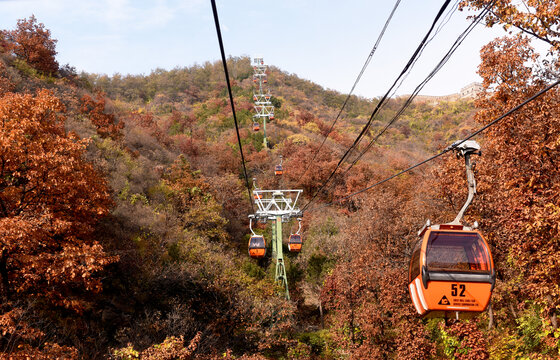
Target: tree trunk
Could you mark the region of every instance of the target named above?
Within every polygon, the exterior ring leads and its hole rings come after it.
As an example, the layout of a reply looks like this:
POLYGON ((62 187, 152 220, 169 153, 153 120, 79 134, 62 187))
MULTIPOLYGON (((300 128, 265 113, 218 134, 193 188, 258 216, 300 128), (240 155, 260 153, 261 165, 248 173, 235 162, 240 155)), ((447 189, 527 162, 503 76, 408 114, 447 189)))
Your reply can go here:
POLYGON ((4 301, 8 301, 10 296, 10 291, 9 286, 7 266, 7 254, 5 250, 4 249, 1 253, 0 258, 0 271, 1 283, 0 281, 1 287, 0 292, 2 300, 4 301))
MULTIPOLYGON (((551 324, 554 330, 558 329, 558 321, 556 311, 556 307, 553 306, 551 311, 550 312, 549 316, 551 324)), ((551 296, 547 294, 546 298, 549 303, 549 305, 552 305, 553 304, 553 300, 551 296)))
POLYGON ((490 300, 488 307, 489 322, 488 325, 487 330, 489 330, 493 328, 494 324, 494 316, 492 306, 492 304, 490 300))
POLYGON ((517 319, 517 314, 513 305, 513 304, 510 303, 509 306, 510 310, 512 313, 514 317, 514 319, 517 319))
POLYGON ((351 312, 350 327, 351 334, 351 338, 352 344, 355 344, 354 324, 354 311, 352 308, 351 312))
POLYGON ((324 317, 323 312, 322 303, 320 300, 319 304, 319 308, 320 318, 321 329, 324 329, 324 317))

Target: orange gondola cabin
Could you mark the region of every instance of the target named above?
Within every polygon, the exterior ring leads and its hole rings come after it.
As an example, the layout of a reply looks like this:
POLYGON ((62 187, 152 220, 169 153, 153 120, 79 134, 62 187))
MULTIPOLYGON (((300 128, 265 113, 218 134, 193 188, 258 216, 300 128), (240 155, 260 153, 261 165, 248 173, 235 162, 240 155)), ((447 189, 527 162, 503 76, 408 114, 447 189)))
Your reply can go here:
POLYGON ((253 131, 258 132, 260 129, 260 124, 258 122, 254 122, 256 123, 253 123, 253 131))
POLYGON ((283 175, 283 169, 282 165, 276 165, 275 168, 275 175, 283 175))
POLYGON ((249 255, 253 258, 263 258, 266 254, 266 242, 263 236, 259 235, 252 235, 249 240, 248 247, 249 255))
POLYGON ((413 251, 409 269, 409 290, 415 309, 421 316, 430 317, 454 317, 468 318, 487 309, 495 282, 495 272, 492 257, 487 243, 478 231, 461 225, 448 224, 442 225, 432 225, 428 222, 419 233, 420 238, 413 251))
POLYGON ((290 252, 300 252, 302 248, 302 239, 301 235, 297 234, 293 234, 289 236, 288 247, 290 252))

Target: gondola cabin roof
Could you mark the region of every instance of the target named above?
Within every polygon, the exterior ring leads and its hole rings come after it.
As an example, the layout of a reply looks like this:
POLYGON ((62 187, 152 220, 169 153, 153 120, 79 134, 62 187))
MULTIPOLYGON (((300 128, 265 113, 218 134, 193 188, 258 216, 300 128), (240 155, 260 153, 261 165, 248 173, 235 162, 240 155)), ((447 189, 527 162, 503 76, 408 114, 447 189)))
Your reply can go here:
POLYGON ((418 233, 418 236, 421 237, 425 234, 426 230, 430 229, 433 230, 461 230, 470 231, 473 229, 460 224, 449 224, 431 225, 428 221, 421 229, 418 233))

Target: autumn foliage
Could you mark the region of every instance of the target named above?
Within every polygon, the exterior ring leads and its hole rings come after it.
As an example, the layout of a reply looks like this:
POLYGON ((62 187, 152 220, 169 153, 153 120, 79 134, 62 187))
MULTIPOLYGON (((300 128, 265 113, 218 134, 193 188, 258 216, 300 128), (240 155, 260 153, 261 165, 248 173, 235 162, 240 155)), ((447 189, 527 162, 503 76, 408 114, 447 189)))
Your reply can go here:
POLYGON ((29 19, 19 19, 15 30, 7 31, 4 32, 6 47, 19 59, 26 61, 28 65, 47 75, 54 75, 58 70, 58 64, 54 57, 57 53, 55 49, 57 40, 52 39, 50 31, 41 23, 37 23, 37 20, 33 14, 29 19))
MULTIPOLYGON (((557 164, 560 153, 560 115, 558 111, 559 89, 553 89, 488 131, 487 142, 488 155, 480 165, 480 171, 484 171, 485 185, 482 189, 485 206, 481 209, 500 255, 513 262, 514 268, 506 267, 503 271, 510 286, 519 287, 523 295, 540 303, 555 328, 559 327, 555 316, 560 309, 560 292, 556 284, 560 282, 560 249, 558 241, 560 234, 560 211, 558 199, 560 192, 560 173, 557 164)), ((487 96, 480 98, 477 104, 481 109, 476 119, 483 124, 545 87, 548 77, 535 67, 539 60, 526 38, 516 37, 499 39, 482 48, 483 61, 479 70, 483 78, 487 96)))
POLYGON ((3 300, 2 333, 16 344, 40 336, 40 331, 31 329, 21 332, 11 325, 21 312, 18 308, 18 299, 41 299, 53 305, 81 312, 85 306, 84 293, 100 292, 101 284, 98 274, 104 267, 116 259, 107 255, 99 244, 91 240, 92 228, 100 218, 108 214, 111 203, 107 186, 104 180, 91 164, 84 160, 84 153, 87 142, 65 132, 63 113, 65 109, 59 100, 46 90, 41 90, 36 95, 6 94, 0 99, 0 141, 2 149, 0 153, 1 172, 0 177, 0 261, 1 295, 3 300))
MULTIPOLYGON (((226 95, 221 63, 208 63, 167 71, 159 69, 148 75, 76 75, 74 80, 30 75, 29 65, 45 75, 63 74, 54 58, 56 42, 34 16, 19 21, 16 29, 0 33, 0 347, 0 358, 27 359, 322 359, 556 359, 560 354, 558 315, 560 311, 560 199, 560 130, 559 91, 555 88, 477 136, 484 153, 474 161, 478 192, 463 221, 468 225, 475 221, 490 244, 498 276, 490 309, 470 320, 418 318, 407 291, 407 269, 418 228, 429 218, 435 224, 452 221, 466 197, 464 164, 452 156, 445 156, 357 196, 331 203, 412 165, 489 122, 547 86, 558 75, 558 10, 553 2, 526 1, 527 8, 502 0, 494 1, 485 21, 543 39, 551 51, 546 58, 540 57, 523 34, 497 39, 482 48, 479 71, 484 89, 476 101, 414 102, 350 171, 346 162, 306 210, 301 231, 305 243, 300 254, 283 253, 292 300, 277 296, 272 257, 257 261, 247 257, 248 220, 252 202, 245 185, 232 115, 226 95)), ((369 115, 377 100, 352 97, 332 132, 320 148, 346 96, 270 66, 270 74, 276 118, 266 124, 269 148, 263 147, 263 132, 252 131, 252 70, 248 57, 233 57, 227 60, 234 70, 237 117, 249 176, 260 189, 303 189, 301 207, 321 188, 369 115), (282 154, 284 174, 276 177, 273 170, 282 154)), ((372 134, 402 106, 403 99, 391 99, 372 124, 372 134)), ((490 0, 464 0, 461 7, 479 10, 490 0)), ((270 240, 270 226, 255 223, 253 229, 270 240)), ((294 220, 284 225, 284 237, 298 229, 294 220)))
POLYGON ((12 91, 14 87, 14 84, 9 77, 6 66, 2 63, 0 61, 0 96, 7 92, 12 91))
POLYGON ((105 96, 102 92, 98 92, 95 97, 95 99, 86 94, 82 96, 80 109, 81 113, 89 117, 90 121, 96 128, 98 134, 102 137, 109 137, 115 140, 121 139, 122 135, 121 131, 124 126, 124 122, 118 122, 115 115, 106 111, 106 103, 105 96))

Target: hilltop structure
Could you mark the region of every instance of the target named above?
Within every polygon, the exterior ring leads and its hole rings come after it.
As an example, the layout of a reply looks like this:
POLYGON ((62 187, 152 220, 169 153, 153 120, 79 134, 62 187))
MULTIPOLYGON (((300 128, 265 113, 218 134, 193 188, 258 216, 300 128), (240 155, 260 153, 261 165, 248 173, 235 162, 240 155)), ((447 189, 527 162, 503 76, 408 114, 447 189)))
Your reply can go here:
MULTIPOLYGON (((474 99, 482 90, 482 84, 477 82, 473 82, 463 87, 458 93, 446 95, 439 96, 421 95, 416 96, 414 100, 415 103, 419 103, 424 102, 431 105, 436 105, 441 102, 448 101, 467 100, 474 99)), ((403 95, 402 97, 406 98, 411 95, 403 95)))

